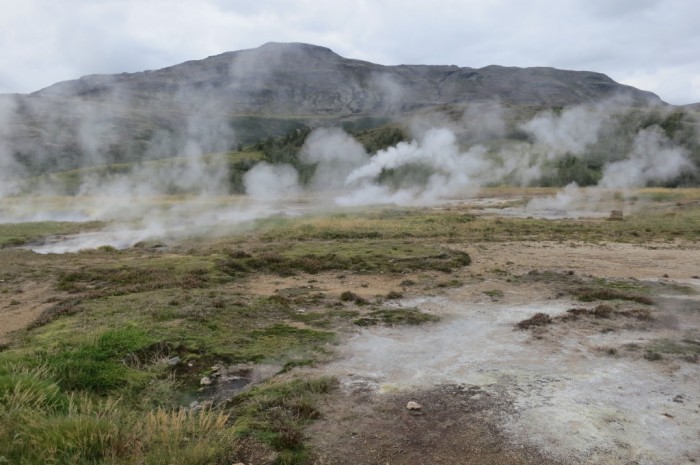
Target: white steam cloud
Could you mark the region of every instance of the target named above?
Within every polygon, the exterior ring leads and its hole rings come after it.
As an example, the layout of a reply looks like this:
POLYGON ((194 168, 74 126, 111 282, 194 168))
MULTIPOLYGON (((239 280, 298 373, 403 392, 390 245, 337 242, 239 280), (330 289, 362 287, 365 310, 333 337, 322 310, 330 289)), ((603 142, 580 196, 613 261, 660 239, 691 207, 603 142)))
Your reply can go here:
POLYGON ((316 165, 316 170, 310 184, 310 188, 315 191, 332 191, 344 188, 347 176, 356 169, 368 163, 369 157, 360 143, 344 131, 338 128, 319 128, 309 134, 301 151, 300 157, 303 162, 316 165))
POLYGON ((257 164, 245 174, 244 183, 246 192, 252 199, 266 202, 277 201, 281 201, 299 193, 300 189, 298 182, 298 173, 291 165, 272 165, 265 162, 262 162, 257 164))
MULTIPOLYGON (((369 155, 361 143, 340 128, 320 128, 310 132, 299 154, 299 162, 315 168, 313 177, 302 188, 299 174, 293 166, 260 162, 249 170, 243 178, 247 199, 230 198, 230 175, 225 153, 237 142, 229 123, 227 109, 198 95, 181 92, 172 103, 182 114, 177 130, 154 130, 142 162, 108 170, 81 169, 73 207, 46 214, 33 198, 14 198, 10 206, 0 206, 0 222, 43 220, 103 220, 113 223, 104 231, 72 239, 70 245, 48 244, 46 251, 65 251, 108 244, 123 248, 151 238, 181 237, 193 233, 206 233, 284 211, 295 197, 306 193, 317 201, 309 208, 324 206, 329 200, 342 207, 375 204, 426 205, 473 196, 481 188, 493 185, 528 185, 540 179, 562 160, 584 161, 594 146, 615 136, 617 117, 630 109, 627 102, 619 100, 542 112, 520 125, 510 110, 497 102, 474 103, 451 114, 418 115, 408 122, 414 138, 369 155), (164 199, 164 194, 184 194, 179 204, 164 199), (519 132, 519 140, 508 136, 519 132)), ((630 136, 624 150, 603 158, 599 188, 625 189, 670 181, 695 168, 687 152, 670 141, 662 129, 653 125, 630 136)), ((32 102, 34 113, 46 112, 50 131, 58 139, 73 138, 78 147, 78 167, 102 165, 119 135, 114 133, 114 123, 125 103, 123 96, 113 95, 96 104, 79 105, 60 116, 50 104, 32 102), (62 127, 76 127, 69 135, 62 127)), ((12 138, 13 122, 19 110, 11 98, 1 98, 0 111, 0 199, 19 193, 19 180, 28 176, 14 155, 26 148, 12 138)), ((553 209, 564 210, 596 195, 572 182, 553 197, 534 199, 527 207, 532 210, 553 209)), ((375 84, 398 109, 404 96, 400 84, 375 75, 375 84)), ((241 57, 230 69, 231 74, 242 73, 249 77, 251 65, 241 57)), ((47 183, 34 189, 36 194, 49 195, 57 193, 49 176, 47 183)), ((36 162, 52 162, 51 153, 36 162)))
POLYGON ((351 172, 346 179, 346 186, 353 188, 351 192, 337 199, 339 205, 358 205, 374 203, 417 204, 428 204, 457 195, 467 195, 469 190, 477 188, 492 177, 490 170, 494 165, 486 158, 487 152, 484 146, 477 145, 464 152, 459 151, 455 134, 447 128, 429 130, 420 141, 403 142, 375 154, 369 162, 351 172), (398 187, 393 189, 377 183, 379 177, 388 170, 395 170, 405 168, 410 171, 405 174, 398 187), (426 179, 423 185, 413 183, 416 176, 411 176, 411 170, 419 177, 422 173, 426 179), (408 180, 408 185, 401 185, 402 180, 408 180))
POLYGON ((551 111, 546 111, 537 115, 530 121, 521 125, 522 129, 533 136, 536 142, 546 148, 545 153, 550 160, 567 153, 575 155, 581 155, 588 146, 598 141, 598 137, 601 129, 609 120, 612 115, 606 105, 600 104, 598 105, 582 105, 565 109, 558 115, 551 111))
POLYGON ((687 152, 679 147, 675 147, 658 126, 654 126, 639 131, 634 140, 633 148, 627 159, 614 162, 606 165, 599 186, 610 189, 625 189, 645 186, 649 181, 664 182, 674 179, 684 171, 693 168, 692 162, 688 158, 687 152))

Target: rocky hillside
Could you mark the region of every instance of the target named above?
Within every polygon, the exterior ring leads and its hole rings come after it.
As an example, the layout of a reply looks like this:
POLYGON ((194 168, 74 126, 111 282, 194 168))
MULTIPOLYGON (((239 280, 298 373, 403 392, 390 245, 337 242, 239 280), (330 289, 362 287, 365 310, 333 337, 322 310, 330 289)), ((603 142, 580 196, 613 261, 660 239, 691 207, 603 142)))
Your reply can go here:
POLYGON ((492 66, 476 69, 466 67, 413 65, 385 66, 362 61, 343 58, 327 48, 299 43, 269 43, 255 49, 231 52, 158 70, 129 74, 87 76, 74 81, 63 82, 34 93, 32 97, 80 98, 95 101, 107 99, 129 100, 138 105, 159 104, 175 101, 215 101, 232 113, 305 116, 343 116, 355 114, 392 114, 430 106, 496 99, 506 103, 560 106, 602 99, 618 93, 625 93, 640 101, 660 101, 654 94, 619 84, 603 74, 584 71, 567 71, 550 68, 523 68, 492 66))
POLYGON ((361 122, 368 127, 416 112, 440 106, 458 106, 480 101, 496 99, 507 106, 556 107, 601 100, 622 93, 640 104, 661 103, 657 95, 620 84, 600 73, 539 68, 522 68, 491 66, 478 69, 449 66, 402 65, 386 66, 341 57, 329 49, 313 45, 269 43, 255 49, 227 53, 158 70, 114 75, 94 75, 56 84, 28 95, 0 95, 0 138, 5 159, 9 156, 28 173, 59 171, 87 165, 172 157, 225 150, 270 136, 286 134, 293 129, 330 120, 361 122))

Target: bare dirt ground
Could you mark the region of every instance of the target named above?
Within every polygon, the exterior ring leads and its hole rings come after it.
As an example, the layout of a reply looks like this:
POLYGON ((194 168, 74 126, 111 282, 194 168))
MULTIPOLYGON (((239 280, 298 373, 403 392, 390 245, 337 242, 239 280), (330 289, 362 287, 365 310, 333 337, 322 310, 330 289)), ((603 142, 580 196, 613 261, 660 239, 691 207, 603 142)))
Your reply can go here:
POLYGON ((485 243, 465 246, 464 250, 470 253, 473 262, 469 270, 475 273, 486 272, 498 267, 519 274, 535 269, 548 270, 572 270, 580 274, 587 274, 603 278, 631 278, 642 280, 665 278, 687 280, 700 275, 700 248, 697 244, 675 243, 658 243, 642 245, 623 243, 611 243, 595 244, 571 241, 563 242, 542 242, 485 243))
MULTIPOLYGON (((340 359, 316 370, 338 376, 343 388, 324 407, 324 416, 309 433, 317 453, 317 464, 390 464, 431 462, 449 464, 690 464, 700 461, 700 364, 688 354, 664 354, 662 359, 647 359, 643 348, 661 341, 682 341, 700 345, 700 278, 700 253, 695 245, 663 244, 489 243, 466 246, 474 264, 452 277, 465 283, 455 288, 427 287, 407 288, 406 297, 393 305, 412 306, 442 316, 442 322, 413 328, 372 328, 359 330, 339 347, 340 359), (625 279, 627 283, 653 285, 655 304, 647 309, 652 318, 643 321, 623 315, 644 306, 634 302, 616 302, 612 317, 567 319, 570 308, 592 309, 601 303, 581 303, 562 293, 555 276, 572 276, 584 278, 625 279), (555 318, 553 324, 533 330, 515 330, 516 323, 542 311, 555 318), (555 272, 553 281, 524 279, 534 270, 555 272), (416 415, 405 408, 411 399, 424 406, 416 415), (683 294, 672 292, 681 286, 683 294)), ((365 288, 370 295, 398 285, 400 278, 386 278, 365 288)), ((332 276, 314 277, 317 288, 336 293, 341 290, 332 276)))
POLYGON ((26 327, 36 320, 37 317, 46 309, 52 305, 48 300, 55 295, 54 285, 51 283, 45 283, 27 282, 22 285, 14 287, 13 291, 6 293, 0 295, 0 338, 0 344, 4 344, 10 341, 8 335, 12 332, 26 327))

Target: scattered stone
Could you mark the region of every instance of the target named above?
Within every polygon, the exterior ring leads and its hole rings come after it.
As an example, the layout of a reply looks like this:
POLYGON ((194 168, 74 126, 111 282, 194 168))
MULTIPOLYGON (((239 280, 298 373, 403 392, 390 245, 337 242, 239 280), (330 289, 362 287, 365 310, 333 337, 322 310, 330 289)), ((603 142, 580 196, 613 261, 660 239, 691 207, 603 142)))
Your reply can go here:
POLYGON ((167 364, 171 366, 175 366, 179 364, 181 362, 181 358, 178 356, 174 356, 176 357, 172 357, 167 360, 167 364))
POLYGON ((189 405, 189 408, 194 410, 195 409, 199 406, 199 402, 195 400, 196 401, 192 401, 189 405))
POLYGON ((422 405, 414 401, 409 401, 406 406, 407 409, 413 411, 417 411, 422 409, 422 405))
POLYGON ((210 377, 204 376, 206 377, 202 377, 200 381, 200 385, 205 386, 211 385, 212 383, 212 381, 210 377))

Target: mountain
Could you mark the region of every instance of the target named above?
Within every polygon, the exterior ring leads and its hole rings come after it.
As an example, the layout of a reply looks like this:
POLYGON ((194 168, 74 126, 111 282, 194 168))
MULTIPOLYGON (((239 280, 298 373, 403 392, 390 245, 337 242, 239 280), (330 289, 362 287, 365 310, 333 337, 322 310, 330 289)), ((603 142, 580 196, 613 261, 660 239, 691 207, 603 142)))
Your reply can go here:
POLYGON ((603 99, 622 92, 639 101, 661 101, 656 95, 617 83, 603 74, 584 71, 567 71, 550 68, 523 68, 492 66, 476 69, 467 67, 412 65, 386 66, 341 57, 328 48, 298 43, 269 43, 255 49, 231 52, 158 70, 128 74, 87 76, 77 80, 59 83, 34 93, 32 97, 52 97, 102 100, 116 97, 134 100, 141 104, 160 103, 185 96, 195 100, 216 101, 233 113, 305 116, 385 115, 438 105, 497 99, 507 103, 561 106, 603 99))
POLYGON ((447 106, 458 107, 481 101, 497 100, 505 105, 550 108, 603 100, 622 93, 639 105, 664 103, 655 94, 617 83, 601 73, 547 68, 523 68, 492 66, 476 69, 467 67, 412 65, 386 66, 342 57, 327 48, 299 43, 269 43, 255 49, 231 52, 158 70, 112 75, 93 75, 56 84, 28 95, 0 95, 0 135, 4 148, 27 173, 51 172, 80 166, 159 158, 227 150, 238 144, 250 144, 261 138, 280 135, 305 126, 359 120, 366 126, 373 126, 428 109, 447 106))

